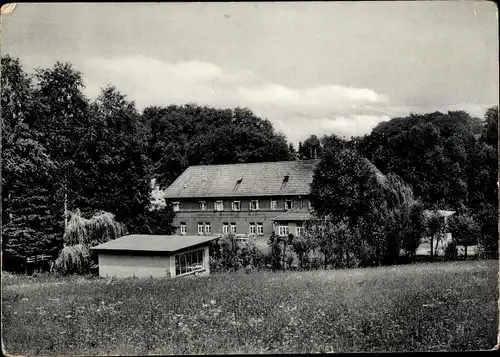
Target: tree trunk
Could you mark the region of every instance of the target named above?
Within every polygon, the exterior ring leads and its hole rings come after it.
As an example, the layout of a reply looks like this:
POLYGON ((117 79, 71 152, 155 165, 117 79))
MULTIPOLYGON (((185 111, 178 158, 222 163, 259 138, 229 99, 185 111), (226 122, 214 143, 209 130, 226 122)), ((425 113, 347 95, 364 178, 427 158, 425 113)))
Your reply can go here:
POLYGON ((434 259, 434 239, 432 236, 430 239, 430 257, 432 263, 434 259))
POLYGON ((68 223, 68 219, 67 202, 67 189, 65 186, 64 201, 64 212, 65 226, 64 224, 65 230, 66 230, 68 223))

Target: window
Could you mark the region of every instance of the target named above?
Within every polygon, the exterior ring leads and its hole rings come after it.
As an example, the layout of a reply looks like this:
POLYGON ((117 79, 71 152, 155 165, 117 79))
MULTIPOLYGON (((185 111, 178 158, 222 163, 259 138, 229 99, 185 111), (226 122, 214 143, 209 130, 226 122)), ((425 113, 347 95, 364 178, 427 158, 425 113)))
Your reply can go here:
POLYGON ((181 235, 185 235, 186 233, 186 223, 182 222, 181 221, 180 229, 180 233, 181 235))
POLYGON ((308 200, 308 206, 309 210, 312 210, 312 205, 310 200, 308 200))
POLYGON ((206 209, 206 203, 205 201, 201 201, 199 202, 200 206, 200 210, 202 211, 205 211, 206 209))
POLYGON ((240 211, 241 207, 241 205, 240 201, 233 201, 232 204, 232 210, 235 211, 240 211))
POLYGON ((231 233, 237 234, 236 233, 236 223, 231 223, 231 233))
POLYGON ((216 201, 214 204, 214 210, 217 211, 223 211, 223 201, 216 201))
POLYGON ((263 224, 261 223, 257 223, 257 233, 258 235, 262 235, 264 234, 263 229, 263 224))
POLYGON ((258 200, 251 200, 250 203, 250 209, 251 211, 255 211, 259 209, 259 204, 258 200))
POLYGON ((256 234, 256 227, 255 223, 250 223, 249 226, 249 233, 252 234, 256 234))
POLYGON ((296 227, 296 236, 300 236, 302 233, 302 227, 296 227))
POLYGON ((206 222, 205 225, 205 234, 208 235, 210 234, 210 231, 211 227, 210 222, 206 222))
POLYGON ((303 198, 300 198, 300 208, 303 208, 304 206, 303 200, 304 202, 303 198))
POLYGON ((204 264, 204 250, 200 249, 195 251, 176 255, 175 258, 176 276, 203 270, 205 269, 204 264))
POLYGON ((180 211, 180 203, 178 202, 174 202, 172 203, 173 211, 176 212, 180 211))
POLYGON ((285 199, 285 210, 291 210, 293 208, 292 201, 291 199, 287 199, 286 201, 285 199))
POLYGON ((277 210, 278 208, 278 201, 276 200, 271 200, 271 210, 277 210))
POLYGON ((223 234, 228 234, 229 232, 229 227, 228 223, 223 223, 223 227, 222 230, 223 234))
POLYGON ((289 228, 287 224, 287 226, 280 225, 279 228, 279 235, 282 236, 288 236, 289 232, 289 228))
POLYGON ((198 235, 203 235, 204 229, 203 223, 198 223, 198 235))

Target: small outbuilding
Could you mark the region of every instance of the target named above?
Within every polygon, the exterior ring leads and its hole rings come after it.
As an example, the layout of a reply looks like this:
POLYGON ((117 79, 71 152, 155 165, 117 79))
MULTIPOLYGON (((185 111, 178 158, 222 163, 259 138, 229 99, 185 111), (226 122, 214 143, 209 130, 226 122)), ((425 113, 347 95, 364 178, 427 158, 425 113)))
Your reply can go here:
POLYGON ((168 235, 128 235, 90 248, 98 254, 98 261, 99 277, 175 277, 199 274, 204 275, 209 274, 209 243, 220 236, 190 236, 168 235))

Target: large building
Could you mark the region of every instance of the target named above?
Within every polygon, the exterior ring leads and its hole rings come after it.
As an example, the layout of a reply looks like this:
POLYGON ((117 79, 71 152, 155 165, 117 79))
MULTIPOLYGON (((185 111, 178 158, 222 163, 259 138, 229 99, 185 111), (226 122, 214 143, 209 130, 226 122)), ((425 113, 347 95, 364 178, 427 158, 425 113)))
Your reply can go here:
POLYGON ((208 235, 216 233, 229 233, 268 236, 274 231, 280 235, 299 234, 305 221, 309 220, 311 208, 309 196, 314 170, 319 160, 306 160, 302 161, 289 161, 239 164, 190 166, 165 190, 165 198, 172 202, 176 215, 174 223, 178 235, 208 235))

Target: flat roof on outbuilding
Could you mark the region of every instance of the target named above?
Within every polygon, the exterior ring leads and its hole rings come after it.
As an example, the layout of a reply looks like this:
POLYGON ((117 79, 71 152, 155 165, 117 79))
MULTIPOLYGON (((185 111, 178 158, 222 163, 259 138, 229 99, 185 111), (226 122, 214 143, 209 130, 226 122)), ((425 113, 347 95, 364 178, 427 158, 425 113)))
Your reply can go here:
POLYGON ((216 239, 220 238, 220 235, 206 236, 166 235, 127 235, 91 248, 93 250, 100 252, 111 251, 147 252, 175 252, 206 243, 216 239))

